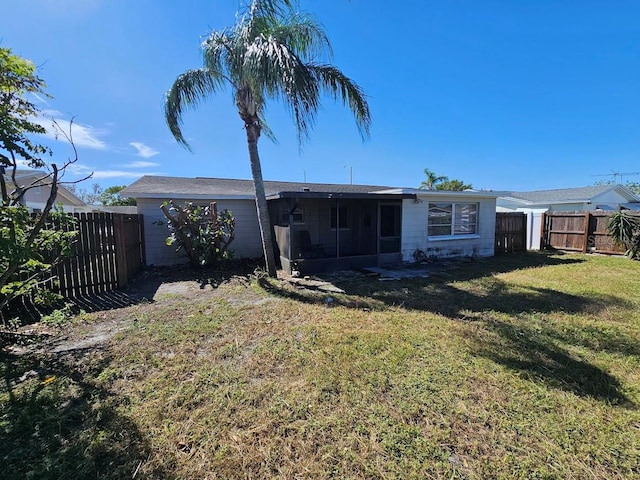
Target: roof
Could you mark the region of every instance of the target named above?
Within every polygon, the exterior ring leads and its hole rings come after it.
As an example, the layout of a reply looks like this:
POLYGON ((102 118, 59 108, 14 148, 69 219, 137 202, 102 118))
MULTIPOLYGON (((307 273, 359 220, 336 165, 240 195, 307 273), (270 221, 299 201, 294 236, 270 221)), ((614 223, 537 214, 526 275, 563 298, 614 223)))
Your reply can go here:
MULTIPOLYGON (((138 198, 203 198, 254 198, 253 180, 198 177, 194 178, 155 176, 146 175, 141 178, 120 192, 122 196, 138 198)), ((367 194, 392 189, 388 186, 358 185, 344 184, 329 184, 301 182, 264 181, 266 196, 271 197, 281 196, 285 192, 298 192, 306 196, 311 196, 315 193, 320 194, 367 194)))
POLYGON ((525 203, 544 204, 567 203, 580 203, 589 202, 596 197, 613 190, 618 190, 621 195, 627 198, 631 201, 640 201, 640 200, 622 185, 595 185, 585 187, 558 189, 523 192, 511 192, 507 191, 499 192, 495 192, 502 198, 509 198, 517 200, 521 200, 525 203))
MULTIPOLYGON (((254 194, 253 180, 198 177, 193 178, 179 177, 153 176, 148 175, 141 178, 120 192, 122 196, 137 198, 167 198, 182 199, 215 198, 254 199, 254 194)), ((472 197, 487 197, 494 198, 498 196, 495 192, 463 191, 437 191, 374 185, 333 184, 321 183, 299 182, 264 181, 266 197, 270 199, 291 197, 322 198, 380 198, 416 198, 416 195, 445 196, 458 195, 472 197)))
MULTIPOLYGON (((42 180, 45 182, 40 185, 50 185, 50 178, 48 173, 38 170, 16 169, 15 176, 17 182, 24 185, 31 184, 38 180, 42 180)), ((56 203, 60 202, 64 204, 76 206, 82 206, 86 203, 70 190, 66 188, 60 180, 58 179, 56 203), (67 201, 66 203, 62 201, 60 197, 64 197, 67 201)), ((8 184, 12 181, 10 173, 7 173, 3 176, 8 184)))

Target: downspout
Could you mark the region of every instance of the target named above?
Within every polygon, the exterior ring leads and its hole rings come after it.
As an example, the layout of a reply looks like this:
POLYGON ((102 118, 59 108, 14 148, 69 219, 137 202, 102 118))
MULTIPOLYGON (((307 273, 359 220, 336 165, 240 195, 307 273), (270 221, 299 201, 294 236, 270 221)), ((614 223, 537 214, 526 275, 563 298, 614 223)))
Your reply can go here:
POLYGON ((292 250, 293 235, 292 226, 293 211, 291 206, 291 202, 289 200, 288 205, 289 210, 288 221, 288 249, 289 271, 290 274, 293 269, 292 250))
POLYGON ((336 199, 336 258, 340 258, 340 233, 339 235, 340 229, 340 210, 339 199, 336 199))

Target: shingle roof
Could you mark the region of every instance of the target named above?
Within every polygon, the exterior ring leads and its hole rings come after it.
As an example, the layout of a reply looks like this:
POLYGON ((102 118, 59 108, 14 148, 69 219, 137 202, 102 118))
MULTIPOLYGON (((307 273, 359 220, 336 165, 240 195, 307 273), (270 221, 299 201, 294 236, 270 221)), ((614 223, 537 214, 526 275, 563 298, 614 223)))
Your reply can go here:
POLYGON ((595 197, 604 193, 617 187, 616 185, 598 185, 594 186, 548 190, 544 190, 524 192, 500 192, 500 197, 511 197, 535 203, 545 203, 572 202, 587 202, 591 200, 595 197))
MULTIPOLYGON (((195 178, 156 176, 144 176, 120 192, 122 196, 135 197, 144 196, 148 197, 155 195, 160 198, 166 198, 172 195, 183 196, 216 196, 220 195, 249 196, 254 196, 252 180, 197 177, 195 178)), ((387 190, 394 187, 384 186, 310 183, 269 181, 264 182, 267 197, 282 192, 288 192, 303 191, 306 187, 311 192, 344 193, 366 193, 383 190, 387 190)))

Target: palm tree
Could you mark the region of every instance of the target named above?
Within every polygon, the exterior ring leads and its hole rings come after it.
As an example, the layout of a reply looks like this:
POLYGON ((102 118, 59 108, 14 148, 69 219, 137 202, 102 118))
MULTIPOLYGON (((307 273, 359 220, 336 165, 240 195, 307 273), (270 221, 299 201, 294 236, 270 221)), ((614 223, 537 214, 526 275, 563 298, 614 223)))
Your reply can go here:
POLYGON ((283 101, 290 111, 296 126, 300 146, 314 124, 322 93, 326 92, 335 100, 340 99, 352 112, 362 139, 368 137, 371 120, 369 108, 363 90, 333 65, 317 62, 317 58, 330 58, 332 53, 329 41, 322 27, 309 15, 292 11, 292 0, 252 0, 235 25, 226 29, 212 32, 202 45, 204 64, 202 68, 187 71, 178 77, 165 97, 165 119, 174 137, 182 145, 189 148, 181 130, 181 118, 184 107, 195 107, 208 95, 218 93, 227 86, 231 87, 238 112, 245 128, 255 192, 256 204, 267 270, 270 276, 275 276, 276 270, 270 223, 258 151, 258 143, 261 133, 274 138, 263 118, 266 101, 270 99, 283 101))
POLYGON ((426 168, 424 172, 427 178, 420 183, 419 189, 428 190, 434 190, 437 184, 448 181, 449 180, 447 176, 437 176, 436 173, 426 168))

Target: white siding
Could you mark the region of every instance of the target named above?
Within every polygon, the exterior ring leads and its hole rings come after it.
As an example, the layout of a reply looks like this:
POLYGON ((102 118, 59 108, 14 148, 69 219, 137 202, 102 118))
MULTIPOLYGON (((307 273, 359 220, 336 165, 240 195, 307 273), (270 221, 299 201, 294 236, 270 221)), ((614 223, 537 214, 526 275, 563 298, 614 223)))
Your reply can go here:
MULTIPOLYGON (((147 265, 163 266, 184 263, 188 261, 182 252, 176 254, 175 247, 166 246, 165 240, 168 235, 167 221, 159 207, 165 199, 145 199, 137 198, 138 213, 144 215, 146 259, 147 265), (157 222, 162 222, 161 226, 157 222)), ((234 254, 234 258, 254 258, 262 256, 262 246, 255 204, 254 200, 218 200, 217 205, 219 210, 229 209, 235 217, 236 226, 235 231, 235 238, 230 247, 234 254)), ((201 204, 205 203, 200 200, 193 203, 201 204)), ((188 203, 188 199, 180 203, 188 203)))
POLYGON ((429 240, 427 234, 427 224, 429 195, 419 195, 417 201, 409 199, 403 200, 402 213, 402 255, 403 261, 410 262, 414 261, 414 254, 418 249, 430 257, 483 256, 494 256, 496 204, 495 199, 452 196, 431 198, 431 202, 460 202, 465 203, 474 202, 479 204, 478 219, 478 234, 470 238, 452 238, 433 240, 429 240))

